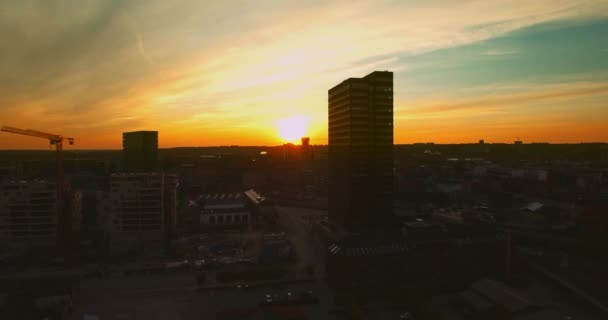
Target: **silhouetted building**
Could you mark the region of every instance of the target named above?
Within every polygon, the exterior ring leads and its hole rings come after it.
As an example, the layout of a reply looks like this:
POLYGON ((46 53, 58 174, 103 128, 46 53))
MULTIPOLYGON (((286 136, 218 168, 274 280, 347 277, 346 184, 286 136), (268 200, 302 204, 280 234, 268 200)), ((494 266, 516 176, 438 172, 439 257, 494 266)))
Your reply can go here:
POLYGON ((386 71, 376 71, 362 78, 348 78, 328 91, 329 135, 329 217, 332 221, 351 228, 376 226, 386 223, 392 216, 393 186, 393 73, 386 71))
POLYGON ((158 131, 136 131, 134 132, 127 132, 123 133, 123 150, 124 170, 130 172, 145 172, 156 171, 158 168, 158 131))
POLYGON ((161 240, 165 237, 170 237, 175 229, 176 217, 176 199, 177 177, 171 174, 149 173, 119 173, 111 175, 110 180, 111 184, 109 192, 98 192, 97 198, 98 216, 101 225, 115 237, 135 238, 139 240, 161 240))
POLYGON ((305 161, 310 161, 314 158, 313 157, 312 149, 310 145, 310 138, 308 137, 302 137, 301 140, 302 155, 302 159, 305 161))
MULTIPOLYGON (((6 181, 0 185, 0 241, 4 242, 29 243, 35 245, 54 245, 58 229, 56 183, 47 181, 6 181)), ((81 193, 70 191, 67 205, 73 219, 71 222, 73 231, 79 229, 81 213, 81 193)))
POLYGON ((302 147, 309 147, 310 143, 310 138, 308 137, 302 137, 301 139, 301 143, 302 147))

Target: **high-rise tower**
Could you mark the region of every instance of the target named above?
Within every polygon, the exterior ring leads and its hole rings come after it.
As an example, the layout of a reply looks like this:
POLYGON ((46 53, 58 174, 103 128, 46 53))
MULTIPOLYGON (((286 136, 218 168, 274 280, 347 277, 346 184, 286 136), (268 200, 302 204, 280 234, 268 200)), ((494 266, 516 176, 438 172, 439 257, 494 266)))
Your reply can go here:
POLYGON ((348 78, 328 91, 329 148, 329 218, 334 222, 341 224, 348 228, 357 229, 384 225, 392 219, 393 185, 393 73, 388 71, 376 71, 362 78, 348 78))

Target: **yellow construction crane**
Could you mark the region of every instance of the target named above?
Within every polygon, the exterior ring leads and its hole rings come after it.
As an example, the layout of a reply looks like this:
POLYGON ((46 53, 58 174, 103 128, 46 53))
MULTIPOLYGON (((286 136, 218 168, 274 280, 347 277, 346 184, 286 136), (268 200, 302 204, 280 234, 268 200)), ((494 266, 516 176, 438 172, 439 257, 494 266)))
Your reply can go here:
POLYGON ((58 228, 57 233, 59 249, 63 251, 64 257, 67 261, 70 253, 71 243, 71 237, 72 227, 71 214, 66 205, 68 197, 68 189, 67 182, 64 175, 63 156, 63 143, 68 142, 71 146, 74 142, 74 138, 68 137, 64 137, 61 135, 48 133, 30 129, 23 129, 6 126, 2 126, 0 130, 1 131, 35 137, 45 139, 49 141, 51 147, 55 146, 57 165, 57 178, 56 186, 57 192, 57 224, 58 228))

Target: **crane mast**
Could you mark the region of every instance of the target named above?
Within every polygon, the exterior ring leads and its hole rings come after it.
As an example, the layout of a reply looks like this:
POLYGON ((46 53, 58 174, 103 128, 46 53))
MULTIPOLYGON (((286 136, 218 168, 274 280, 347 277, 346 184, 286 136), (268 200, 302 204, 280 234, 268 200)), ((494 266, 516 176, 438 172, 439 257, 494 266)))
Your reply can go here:
POLYGON ((67 207, 68 191, 68 186, 64 175, 63 156, 63 144, 66 142, 71 145, 74 143, 74 138, 30 129, 23 129, 7 126, 2 126, 0 131, 45 139, 49 141, 51 147, 55 148, 57 171, 56 181, 57 203, 57 237, 58 247, 62 252, 67 263, 70 257, 72 225, 71 212, 67 207))

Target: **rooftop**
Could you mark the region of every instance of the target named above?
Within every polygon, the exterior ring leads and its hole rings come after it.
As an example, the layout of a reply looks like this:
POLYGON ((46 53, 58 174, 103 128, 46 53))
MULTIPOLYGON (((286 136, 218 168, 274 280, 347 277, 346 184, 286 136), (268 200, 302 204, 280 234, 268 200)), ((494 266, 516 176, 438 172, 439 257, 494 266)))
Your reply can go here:
POLYGON ((254 204, 257 205, 261 203, 266 200, 266 198, 257 193, 255 190, 251 189, 244 192, 245 196, 254 204))
POLYGON ((389 74, 393 75, 391 71, 385 71, 374 71, 367 75, 363 77, 359 78, 352 77, 344 80, 330 89, 328 90, 331 91, 341 86, 346 83, 353 82, 361 81, 365 81, 371 77, 372 75, 379 74, 389 74))
POLYGON ((216 210, 239 209, 244 209, 246 206, 246 201, 242 194, 238 192, 234 193, 219 193, 202 195, 194 202, 199 206, 200 206, 205 210, 216 210))

